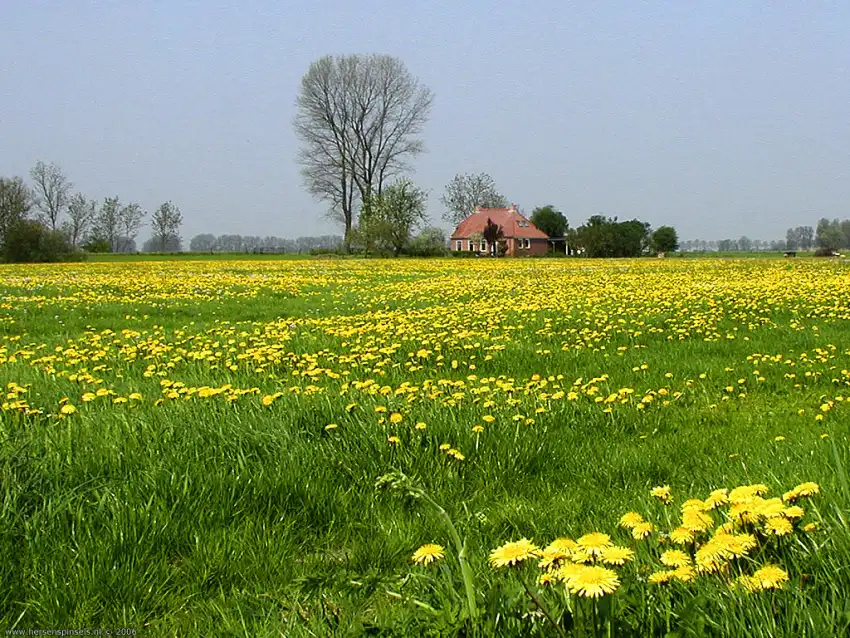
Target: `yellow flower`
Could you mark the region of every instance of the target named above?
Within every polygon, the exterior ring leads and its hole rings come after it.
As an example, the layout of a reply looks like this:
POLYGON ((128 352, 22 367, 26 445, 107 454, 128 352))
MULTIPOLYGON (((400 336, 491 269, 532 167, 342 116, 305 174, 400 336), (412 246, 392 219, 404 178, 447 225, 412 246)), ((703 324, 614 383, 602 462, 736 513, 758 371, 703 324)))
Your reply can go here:
POLYGON ((81 398, 83 402, 89 402, 95 400, 96 396, 93 392, 87 392, 83 394, 81 398))
POLYGON ((648 582, 655 584, 661 584, 668 583, 672 578, 675 570, 663 570, 652 573, 648 578, 648 582))
POLYGON ((266 395, 262 397, 261 402, 263 406, 268 406, 274 401, 276 397, 273 395, 266 395))
POLYGON ((783 500, 790 502, 797 500, 798 498, 811 496, 819 493, 820 489, 818 484, 813 482, 806 482, 795 487, 783 495, 783 500))
POLYGON ((786 437, 779 435, 781 436, 776 436, 774 439, 775 442, 779 442, 787 440, 786 439, 786 437))
POLYGON ((670 533, 670 539, 676 544, 682 545, 694 542, 695 536, 693 532, 683 527, 679 527, 670 533))
POLYGON ((804 516, 805 512, 802 507, 796 506, 791 506, 786 508, 782 511, 782 515, 791 520, 802 518, 804 516))
POLYGON ((412 561, 421 565, 427 565, 444 557, 444 547, 437 544, 432 544, 424 544, 415 551, 412 557, 412 561))
POLYGON ((580 596, 597 598, 607 594, 613 593, 620 585, 616 572, 610 569, 599 566, 584 566, 573 576, 567 581, 567 586, 571 592, 580 596))
POLYGON ((486 415, 482 417, 482 420, 486 423, 491 423, 495 421, 495 417, 491 415, 486 415))
POLYGON ((134 400, 142 400, 143 397, 141 393, 136 392, 129 394, 129 399, 134 400))
POLYGON ((619 525, 625 528, 630 529, 636 525, 645 522, 643 516, 636 512, 629 512, 624 514, 619 521, 619 525))
POLYGON ((77 410, 75 406, 69 403, 67 403, 62 406, 60 410, 61 414, 66 415, 70 415, 76 412, 77 410))
POLYGON ((807 533, 813 533, 818 530, 817 529, 818 525, 816 522, 812 522, 807 524, 802 527, 803 531, 807 533))
POLYGON ((577 541, 578 548, 590 556, 600 556, 603 549, 611 545, 611 540, 609 535, 599 532, 593 532, 582 536, 577 541))
POLYGON ((705 502, 709 509, 714 509, 729 502, 728 493, 728 489, 723 488, 712 491, 705 502))
POLYGON ((484 427, 479 424, 477 424, 472 427, 472 431, 476 433, 480 433, 484 431, 484 427))
POLYGON ((683 527, 695 533, 705 531, 714 526, 714 521, 711 516, 708 515, 701 511, 694 509, 689 509, 684 512, 682 518, 682 527, 683 527))
POLYGON ((427 426, 424 422, 417 422, 415 426, 415 429, 420 430, 424 430, 428 427, 427 426))
POLYGON ((391 424, 397 424, 402 422, 403 418, 401 414, 397 412, 393 412, 390 416, 389 420, 391 424))
POLYGON ((643 522, 633 526, 631 531, 633 538, 637 540, 641 540, 649 536, 653 532, 653 527, 651 523, 647 522, 643 522))
POLYGON ((665 485, 652 488, 651 495, 659 500, 666 505, 669 505, 673 500, 671 492, 671 489, 669 485, 665 485))
POLYGON ((488 559, 492 567, 502 567, 515 565, 525 560, 539 557, 542 551, 528 539, 524 538, 518 541, 509 542, 498 548, 491 551, 488 559))
POLYGON ((680 550, 670 550, 663 552, 660 558, 663 565, 670 567, 679 567, 691 564, 691 559, 689 555, 680 550))
POLYGON ((575 541, 565 537, 561 537, 552 542, 542 550, 541 559, 537 565, 542 569, 549 569, 569 560, 572 552, 576 546, 575 541))
POLYGON ((633 559, 634 553, 631 549, 619 546, 612 545, 602 549, 600 555, 602 562, 611 565, 622 565, 633 559))
POLYGON ((693 567, 689 565, 683 565, 673 570, 672 577, 677 579, 683 582, 688 582, 694 579, 696 575, 696 573, 693 567))
POLYGON ((392 445, 400 444, 400 439, 397 435, 392 435, 388 437, 387 441, 392 445))
POLYGON ((789 579, 787 572, 777 566, 768 564, 755 572, 751 577, 759 583, 761 589, 781 589, 789 579))
POLYGON ((765 523, 765 531, 769 534, 777 536, 782 536, 790 534, 793 532, 793 527, 790 521, 783 516, 774 516, 768 518, 765 523))
POLYGON ((338 428, 338 425, 334 423, 332 423, 327 425, 323 428, 327 431, 331 431, 334 430, 338 428))

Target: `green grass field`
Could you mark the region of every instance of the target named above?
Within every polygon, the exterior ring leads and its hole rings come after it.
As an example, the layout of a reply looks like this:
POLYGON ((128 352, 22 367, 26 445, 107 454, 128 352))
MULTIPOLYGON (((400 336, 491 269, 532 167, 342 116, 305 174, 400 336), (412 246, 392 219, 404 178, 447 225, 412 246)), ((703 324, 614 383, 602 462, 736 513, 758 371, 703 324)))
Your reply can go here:
POLYGON ((850 265, 843 261, 763 259, 569 260, 199 260, 195 259, 0 267, 0 378, 5 392, 0 420, 0 621, 3 629, 127 627, 156 636, 437 636, 839 636, 850 629, 850 488, 848 482, 850 415, 850 265), (669 577, 661 553, 681 549, 687 569, 669 577), (428 543, 440 545, 442 557, 427 565, 413 562, 414 551, 428 543), (501 546, 525 538, 535 544, 515 553, 515 566, 493 566, 513 548, 501 546), (630 511, 652 524, 643 535, 618 523, 630 511), (709 555, 722 534, 739 540, 738 548, 709 555), (605 594, 588 598, 590 574, 603 574, 605 594), (816 495, 784 494, 806 481, 819 485, 816 495), (764 566, 776 565, 788 578, 758 579, 764 566), (669 485, 673 501, 666 505, 649 490, 669 485), (595 555, 589 532, 608 534, 595 555), (674 541, 676 529, 686 529, 693 540, 674 541), (608 544, 624 548, 620 566, 608 544))

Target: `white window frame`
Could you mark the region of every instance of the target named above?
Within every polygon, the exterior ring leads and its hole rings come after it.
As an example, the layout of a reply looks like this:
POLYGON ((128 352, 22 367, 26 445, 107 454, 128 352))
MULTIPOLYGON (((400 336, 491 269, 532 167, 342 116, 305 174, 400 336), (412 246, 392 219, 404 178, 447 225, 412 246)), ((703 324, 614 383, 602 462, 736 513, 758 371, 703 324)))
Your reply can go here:
POLYGON ((531 240, 527 238, 525 241, 526 243, 526 249, 530 249, 531 247, 531 240))
POLYGON ((487 250, 487 243, 486 239, 482 239, 481 244, 481 252, 486 252, 487 250))
POLYGON ((461 250, 462 252, 463 240, 458 239, 460 240, 456 240, 456 251, 460 252, 461 250))

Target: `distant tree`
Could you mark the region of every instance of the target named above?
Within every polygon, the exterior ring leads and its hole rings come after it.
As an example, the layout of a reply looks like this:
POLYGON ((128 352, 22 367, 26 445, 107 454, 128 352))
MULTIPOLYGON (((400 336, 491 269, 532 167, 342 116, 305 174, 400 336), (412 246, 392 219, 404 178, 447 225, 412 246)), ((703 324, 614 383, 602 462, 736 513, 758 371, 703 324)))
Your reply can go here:
POLYGON ((434 227, 430 227, 422 229, 417 236, 410 241, 409 251, 412 256, 423 257, 435 257, 447 255, 447 240, 445 232, 442 229, 434 227))
POLYGON ((6 239, 3 246, 3 259, 8 262, 55 262, 68 260, 77 257, 63 232, 46 228, 44 224, 35 220, 19 219, 8 228, 6 239))
POLYGON ((530 220, 535 226, 545 233, 551 238, 560 238, 564 236, 568 226, 568 222, 565 216, 552 205, 535 208, 531 215, 530 220))
POLYGON ((48 165, 39 160, 36 165, 31 169, 30 174, 33 184, 34 201, 46 226, 51 230, 57 230, 61 216, 68 204, 73 187, 72 183, 68 181, 60 167, 52 163, 48 165))
POLYGON ((20 177, 6 178, 0 177, 0 250, 3 246, 10 227, 28 216, 32 205, 31 193, 20 177))
POLYGON ((191 239, 189 249, 194 252, 212 252, 215 246, 216 240, 216 236, 206 233, 204 234, 198 234, 191 239))
POLYGON ((426 204, 427 196, 424 191, 407 179, 400 179, 386 187, 380 195, 373 196, 367 219, 361 219, 362 230, 383 235, 379 239, 388 244, 394 255, 398 256, 408 243, 414 230, 426 220, 426 204))
POLYGON ((816 245, 821 249, 829 251, 836 251, 844 245, 845 241, 839 220, 837 219, 831 221, 826 218, 821 218, 817 225, 815 241, 816 245))
POLYGON ((484 239, 487 243, 487 249, 491 256, 499 256, 499 244, 504 241, 504 232, 502 227, 488 218, 482 233, 484 239))
POLYGON ((586 223, 577 229, 570 237, 570 244, 583 252, 589 257, 636 257, 643 254, 651 248, 650 224, 636 220, 620 222, 615 218, 607 218, 602 215, 595 215, 590 217, 586 223))
POLYGON ((841 247, 846 249, 850 249, 850 219, 845 219, 840 222, 840 228, 843 238, 843 243, 841 247))
POLYGON ((77 247, 82 243, 97 214, 97 203, 93 200, 89 200, 86 196, 81 193, 77 193, 70 198, 68 206, 68 222, 64 225, 64 229, 72 246, 77 247))
POLYGON ((485 173, 476 174, 457 174, 447 186, 441 198, 441 202, 447 209, 443 216, 444 220, 456 226, 464 219, 473 213, 476 206, 487 208, 507 207, 508 203, 505 197, 499 193, 491 176, 485 173))
POLYGON ((151 220, 152 235, 151 240, 154 251, 169 252, 177 252, 173 247, 181 245, 181 241, 179 233, 182 222, 182 216, 178 207, 169 201, 160 205, 152 215, 151 220))
POLYGON ((658 253, 668 253, 673 252, 678 249, 679 245, 677 232, 672 226, 661 226, 653 232, 651 238, 653 250, 658 253))
POLYGON ((746 236, 741 236, 737 242, 737 250, 744 252, 748 252, 752 250, 752 241, 746 236))
POLYGON ((119 248, 119 238, 121 227, 121 211, 122 207, 118 197, 106 197, 96 214, 92 226, 91 236, 89 243, 102 245, 104 243, 108 244, 110 252, 118 252, 119 248))
POLYGON ((121 207, 118 216, 118 226, 120 234, 118 245, 118 252, 135 252, 135 240, 139 231, 143 225, 143 221, 146 214, 142 209, 140 205, 136 203, 131 203, 121 207))
POLYGON ((786 233, 786 238, 785 242, 786 246, 786 250, 791 251, 796 251, 800 245, 800 237, 797 229, 793 228, 789 228, 786 233))
POLYGON ((339 57, 326 56, 312 63, 303 78, 296 104, 295 131, 301 143, 298 158, 306 185, 310 193, 331 205, 331 214, 344 226, 346 246, 354 223, 356 201, 366 202, 374 195, 380 195, 386 183, 406 168, 408 160, 423 152, 424 146, 419 137, 430 113, 434 94, 412 75, 401 60, 387 55, 350 55, 339 57))
POLYGON ((165 252, 170 253, 182 252, 182 241, 179 235, 168 235, 163 241, 163 237, 152 237, 144 241, 142 245, 142 252, 151 253, 165 252))

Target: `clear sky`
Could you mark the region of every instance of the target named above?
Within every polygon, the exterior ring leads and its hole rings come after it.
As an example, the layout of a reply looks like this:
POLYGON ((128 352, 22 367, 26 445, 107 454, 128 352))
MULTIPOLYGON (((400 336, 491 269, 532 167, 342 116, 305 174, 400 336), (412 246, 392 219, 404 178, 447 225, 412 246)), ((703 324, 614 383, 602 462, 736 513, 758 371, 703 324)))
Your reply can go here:
POLYGON ((291 125, 299 82, 311 62, 325 54, 382 53, 398 56, 436 95, 424 138, 428 152, 416 161, 414 179, 431 193, 428 207, 435 220, 443 213, 438 197, 455 172, 490 172, 505 195, 526 210, 551 203, 563 210, 574 227, 595 213, 676 225, 682 238, 782 238, 788 225, 815 224, 819 216, 850 218, 850 2, 646 1, 597 1, 367 0, 291 2, 284 0, 1 0, 0 5, 0 175, 24 175, 38 159, 60 164, 79 190, 94 198, 115 195, 151 210, 168 198, 181 207, 184 241, 199 232, 292 237, 339 231, 322 217, 325 207, 305 193, 295 161, 297 143, 291 125))

